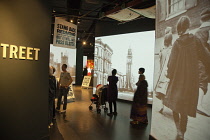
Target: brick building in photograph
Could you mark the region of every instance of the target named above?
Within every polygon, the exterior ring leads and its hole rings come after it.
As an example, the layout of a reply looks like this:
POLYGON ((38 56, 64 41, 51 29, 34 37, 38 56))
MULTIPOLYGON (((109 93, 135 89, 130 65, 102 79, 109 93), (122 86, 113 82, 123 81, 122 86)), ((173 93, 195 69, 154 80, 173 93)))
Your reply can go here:
MULTIPOLYGON (((209 0, 167 0, 157 0, 157 5, 156 24, 156 38, 160 38, 160 37, 164 36, 164 33, 166 26, 177 25, 173 23, 177 23, 178 19, 182 16, 185 15, 189 17, 191 21, 191 25, 190 30, 193 30, 199 27, 200 25, 200 15, 201 11, 207 8, 209 8, 210 2, 209 0)), ((173 34, 176 33, 176 26, 174 27, 172 27, 172 32, 173 34)))
POLYGON ((111 60, 113 52, 113 51, 108 45, 103 43, 99 38, 97 41, 96 39, 95 45, 94 64, 95 65, 94 72, 94 87, 99 84, 100 84, 104 85, 107 84, 108 73, 109 75, 111 71, 111 64, 112 66, 111 60))

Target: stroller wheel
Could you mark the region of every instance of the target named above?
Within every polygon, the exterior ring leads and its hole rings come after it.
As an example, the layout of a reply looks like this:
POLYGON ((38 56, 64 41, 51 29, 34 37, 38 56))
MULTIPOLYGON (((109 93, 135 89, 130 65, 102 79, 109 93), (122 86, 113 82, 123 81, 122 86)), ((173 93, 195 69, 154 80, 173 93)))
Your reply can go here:
POLYGON ((101 113, 101 109, 97 109, 97 113, 100 114, 101 113))
POLYGON ((89 110, 92 110, 94 108, 91 106, 89 106, 89 110))
POLYGON ((104 108, 105 113, 107 110, 108 112, 108 108, 104 108))

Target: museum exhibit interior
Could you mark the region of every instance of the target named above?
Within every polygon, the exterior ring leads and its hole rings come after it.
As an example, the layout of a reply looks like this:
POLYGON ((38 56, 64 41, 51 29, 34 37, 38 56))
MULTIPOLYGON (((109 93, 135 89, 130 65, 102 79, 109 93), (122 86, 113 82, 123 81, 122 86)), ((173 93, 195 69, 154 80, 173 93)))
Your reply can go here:
POLYGON ((104 140, 201 140, 210 140, 210 116, 210 0, 204 0, 26 0, 0 0, 0 72, 1 78, 0 91, 0 105, 1 111, 0 120, 1 128, 0 140, 95 140, 99 139, 104 140))

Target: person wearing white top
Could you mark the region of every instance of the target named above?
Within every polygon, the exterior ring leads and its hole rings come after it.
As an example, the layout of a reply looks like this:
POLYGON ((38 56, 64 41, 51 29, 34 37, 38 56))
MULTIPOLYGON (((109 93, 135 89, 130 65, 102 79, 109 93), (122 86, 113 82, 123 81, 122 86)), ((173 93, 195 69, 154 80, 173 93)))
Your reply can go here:
POLYGON ((59 111, 60 111, 60 108, 62 96, 64 96, 64 98, 63 111, 60 112, 66 112, 67 104, 67 95, 69 91, 69 86, 72 82, 73 81, 71 77, 69 72, 67 72, 67 65, 65 64, 62 65, 62 71, 64 72, 61 72, 59 82, 58 84, 59 90, 57 105, 56 110, 59 111))

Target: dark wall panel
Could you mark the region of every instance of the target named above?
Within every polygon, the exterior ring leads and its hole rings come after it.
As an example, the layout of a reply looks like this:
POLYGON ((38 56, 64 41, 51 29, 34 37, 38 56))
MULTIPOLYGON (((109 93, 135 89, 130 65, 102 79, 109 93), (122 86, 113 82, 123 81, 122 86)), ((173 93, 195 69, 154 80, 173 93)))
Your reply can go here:
POLYGON ((83 76, 82 78, 83 70, 83 47, 81 42, 77 42, 77 49, 76 64, 76 85, 81 85, 82 83, 83 78, 82 80, 83 76))
POLYGON ((155 19, 143 18, 144 19, 140 19, 133 21, 128 22, 123 24, 119 24, 119 22, 115 21, 117 22, 112 21, 114 22, 99 21, 96 25, 95 35, 96 37, 103 36, 112 35, 128 33, 139 32, 146 31, 155 30, 155 19))
MULTIPOLYGON (((3 47, 0 47, 0 107, 1 113, 0 117, 1 131, 0 140, 30 140, 45 139, 48 134, 47 122, 48 120, 48 77, 50 33, 51 21, 51 16, 49 4, 47 0, 0 0, 0 15, 1 19, 0 26, 0 43, 10 44, 11 45, 39 48, 40 50, 37 61, 33 60, 24 60, 5 58, 2 57, 3 53, 3 47)), ((7 52, 7 56, 10 49, 8 47, 7 52)))

